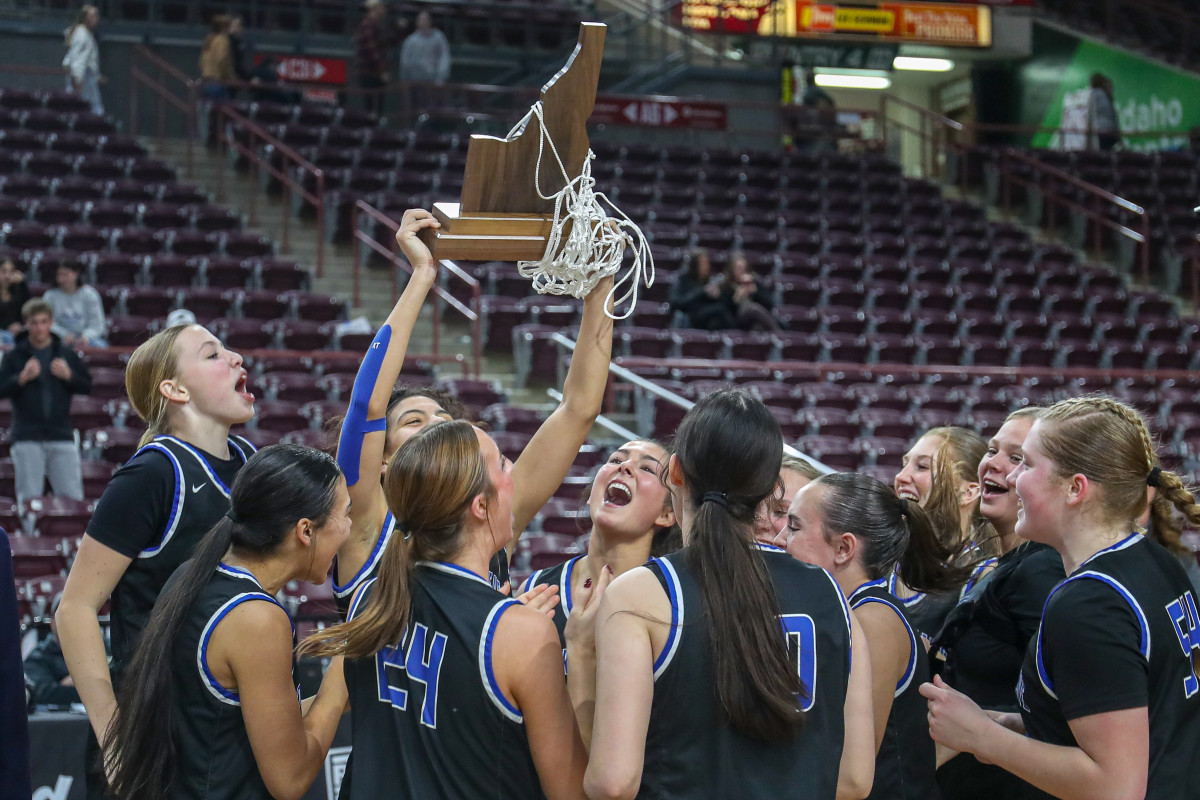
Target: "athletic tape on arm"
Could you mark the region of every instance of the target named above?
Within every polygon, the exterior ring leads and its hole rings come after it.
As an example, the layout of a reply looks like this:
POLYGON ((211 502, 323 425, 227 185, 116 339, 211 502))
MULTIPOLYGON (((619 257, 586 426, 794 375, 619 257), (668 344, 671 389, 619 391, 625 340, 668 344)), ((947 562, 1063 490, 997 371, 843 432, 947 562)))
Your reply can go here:
POLYGON ((386 415, 376 420, 367 420, 369 402, 376 386, 392 332, 390 325, 384 325, 376 334, 369 347, 356 376, 348 408, 342 426, 337 453, 337 461, 343 472, 349 487, 355 485, 359 479, 361 453, 365 435, 386 430, 386 415))

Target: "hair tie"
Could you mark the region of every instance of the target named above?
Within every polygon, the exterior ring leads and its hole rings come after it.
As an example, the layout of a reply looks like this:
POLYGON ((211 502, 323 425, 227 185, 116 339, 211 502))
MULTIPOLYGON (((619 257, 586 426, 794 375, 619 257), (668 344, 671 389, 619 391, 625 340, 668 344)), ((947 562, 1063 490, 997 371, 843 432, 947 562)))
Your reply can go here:
POLYGON ((239 519, 231 507, 225 514, 224 516, 228 519, 234 524, 238 524, 240 521, 239 519))
POLYGON ((1155 466, 1150 471, 1146 479, 1147 485, 1154 488, 1159 488, 1160 482, 1159 478, 1160 478, 1162 471, 1161 467, 1155 466))
POLYGON ((909 514, 910 510, 909 501, 907 498, 902 497, 898 499, 900 499, 902 510, 901 514, 906 518, 909 514))
POLYGON ((708 502, 712 502, 717 504, 724 508, 728 509, 728 501, 725 492, 711 491, 704 493, 701 497, 700 504, 702 505, 708 502))

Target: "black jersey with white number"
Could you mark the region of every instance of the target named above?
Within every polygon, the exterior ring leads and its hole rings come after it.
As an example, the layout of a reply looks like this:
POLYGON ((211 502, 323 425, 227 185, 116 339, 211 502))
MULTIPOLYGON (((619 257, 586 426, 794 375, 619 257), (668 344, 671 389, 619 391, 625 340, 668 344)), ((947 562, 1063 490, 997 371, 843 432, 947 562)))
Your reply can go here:
POLYGON ((116 473, 101 498, 87 532, 90 537, 133 560, 119 580, 111 595, 111 639, 114 668, 116 673, 131 654, 165 582, 183 562, 190 558, 197 544, 230 507, 229 491, 237 472, 255 450, 245 439, 231 435, 228 441, 230 459, 221 459, 175 437, 162 435, 145 445, 116 473))
MULTIPOLYGON (((342 800, 372 800, 382 796, 428 800, 470 800, 544 797, 531 756, 522 713, 501 692, 494 675, 491 646, 501 615, 519 602, 501 595, 486 579, 454 564, 420 562, 415 566, 410 623, 401 643, 367 658, 345 662, 345 672, 353 716, 353 757, 347 769, 348 793, 343 789, 342 800)), ((367 581, 349 610, 352 619, 371 601, 375 582, 367 581)))
POLYGON ((1177 800, 1200 797, 1200 781, 1195 780, 1197 757, 1200 752, 1200 685, 1193 657, 1200 657, 1200 628, 1192 587, 1178 560, 1162 547, 1137 533, 1089 558, 1051 592, 1045 607, 1041 627, 1029 647, 1017 691, 1029 736, 1057 745, 1076 746, 1068 721, 1100 713, 1146 707, 1149 715, 1150 738, 1147 800, 1177 800))
POLYGON ((781 636, 785 636, 807 694, 800 702, 806 716, 803 728, 788 742, 766 744, 750 739, 721 721, 710 646, 710 632, 704 602, 690 565, 690 548, 646 563, 670 598, 672 620, 668 639, 654 666, 654 689, 639 798, 760 798, 803 797, 817 800, 834 799, 844 736, 844 705, 851 657, 849 609, 839 587, 824 569, 799 562, 777 548, 759 546, 781 613, 781 636))
POLYGON ((926 700, 918 693, 919 686, 929 680, 929 664, 925 650, 900 601, 888 591, 886 577, 861 585, 850 594, 849 603, 854 611, 870 604, 882 604, 896 614, 906 630, 909 641, 909 656, 905 672, 897 683, 883 739, 877 755, 873 788, 867 800, 932 800, 939 796, 935 780, 936 757, 934 743, 929 733, 926 700))
POLYGON ((574 607, 572 586, 575 567, 584 556, 576 556, 563 563, 550 568, 534 571, 521 587, 520 592, 523 593, 538 585, 554 585, 559 587, 559 603, 555 608, 555 613, 552 619, 558 631, 560 640, 563 645, 565 658, 565 625, 574 607))
POLYGON ((221 685, 212 674, 207 658, 207 647, 213 632, 228 613, 242 603, 258 601, 279 604, 246 570, 221 564, 196 598, 172 649, 172 701, 177 764, 171 797, 177 800, 267 800, 271 797, 261 777, 248 738, 238 693, 221 685))

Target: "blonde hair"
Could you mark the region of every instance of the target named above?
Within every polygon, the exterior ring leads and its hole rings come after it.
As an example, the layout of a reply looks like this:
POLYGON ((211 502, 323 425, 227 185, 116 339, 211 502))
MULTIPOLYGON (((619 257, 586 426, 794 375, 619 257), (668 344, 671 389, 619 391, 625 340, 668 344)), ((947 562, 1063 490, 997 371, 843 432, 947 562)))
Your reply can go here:
POLYGON ((1057 402, 1041 415, 1040 443, 1060 479, 1079 473, 1103 488, 1099 501, 1109 521, 1133 526, 1146 509, 1148 500, 1148 480, 1152 470, 1159 469, 1155 484, 1157 492, 1151 507, 1151 535, 1178 556, 1190 552, 1180 540, 1180 526, 1175 514, 1176 510, 1194 525, 1200 525, 1200 509, 1192 492, 1175 473, 1160 468, 1157 446, 1143 417, 1137 410, 1109 396, 1092 395, 1057 402))
POLYGON ((300 652, 326 656, 343 654, 348 658, 364 658, 399 642, 408 624, 411 609, 413 568, 415 561, 446 561, 460 551, 464 543, 465 519, 472 501, 478 496, 494 497, 495 492, 474 426, 464 421, 450 421, 424 428, 399 447, 389 466, 384 481, 384 494, 396 521, 397 533, 387 542, 372 599, 362 614, 349 621, 321 631, 305 641, 300 652))
POLYGON ((811 481, 815 480, 824 474, 811 463, 804 459, 785 454, 782 459, 780 472, 787 470, 797 472, 811 481))
POLYGON ((168 432, 168 400, 159 390, 162 381, 176 378, 178 365, 177 338, 189 326, 180 324, 163 330, 135 348, 125 369, 125 382, 127 395, 137 414, 148 426, 139 443, 140 448, 159 435, 168 432))
POLYGON ((934 436, 942 439, 934 459, 930 493, 924 508, 944 546, 958 553, 963 546, 973 542, 989 555, 999 555, 999 538, 991 524, 981 514, 978 501, 975 502, 967 530, 962 529, 960 506, 960 483, 977 481, 978 464, 987 452, 987 443, 980 435, 969 429, 955 426, 945 426, 932 428, 920 438, 934 436))
POLYGON ((88 16, 94 11, 98 14, 98 7, 90 4, 86 4, 82 6, 77 14, 75 22, 64 30, 64 44, 69 47, 74 33, 79 26, 85 26, 88 16))

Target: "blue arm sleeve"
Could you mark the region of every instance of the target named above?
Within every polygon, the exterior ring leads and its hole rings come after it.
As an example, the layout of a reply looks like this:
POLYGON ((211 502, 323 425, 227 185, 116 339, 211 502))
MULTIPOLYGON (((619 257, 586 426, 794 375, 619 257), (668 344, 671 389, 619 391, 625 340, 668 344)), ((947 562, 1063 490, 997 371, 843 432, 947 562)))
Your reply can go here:
POLYGON ((375 388, 392 332, 390 325, 384 325, 377 333, 369 347, 356 376, 350 400, 341 431, 337 453, 337 461, 345 476, 348 486, 354 486, 359 479, 361 452, 365 435, 386 430, 386 416, 375 420, 367 420, 369 401, 375 388))

